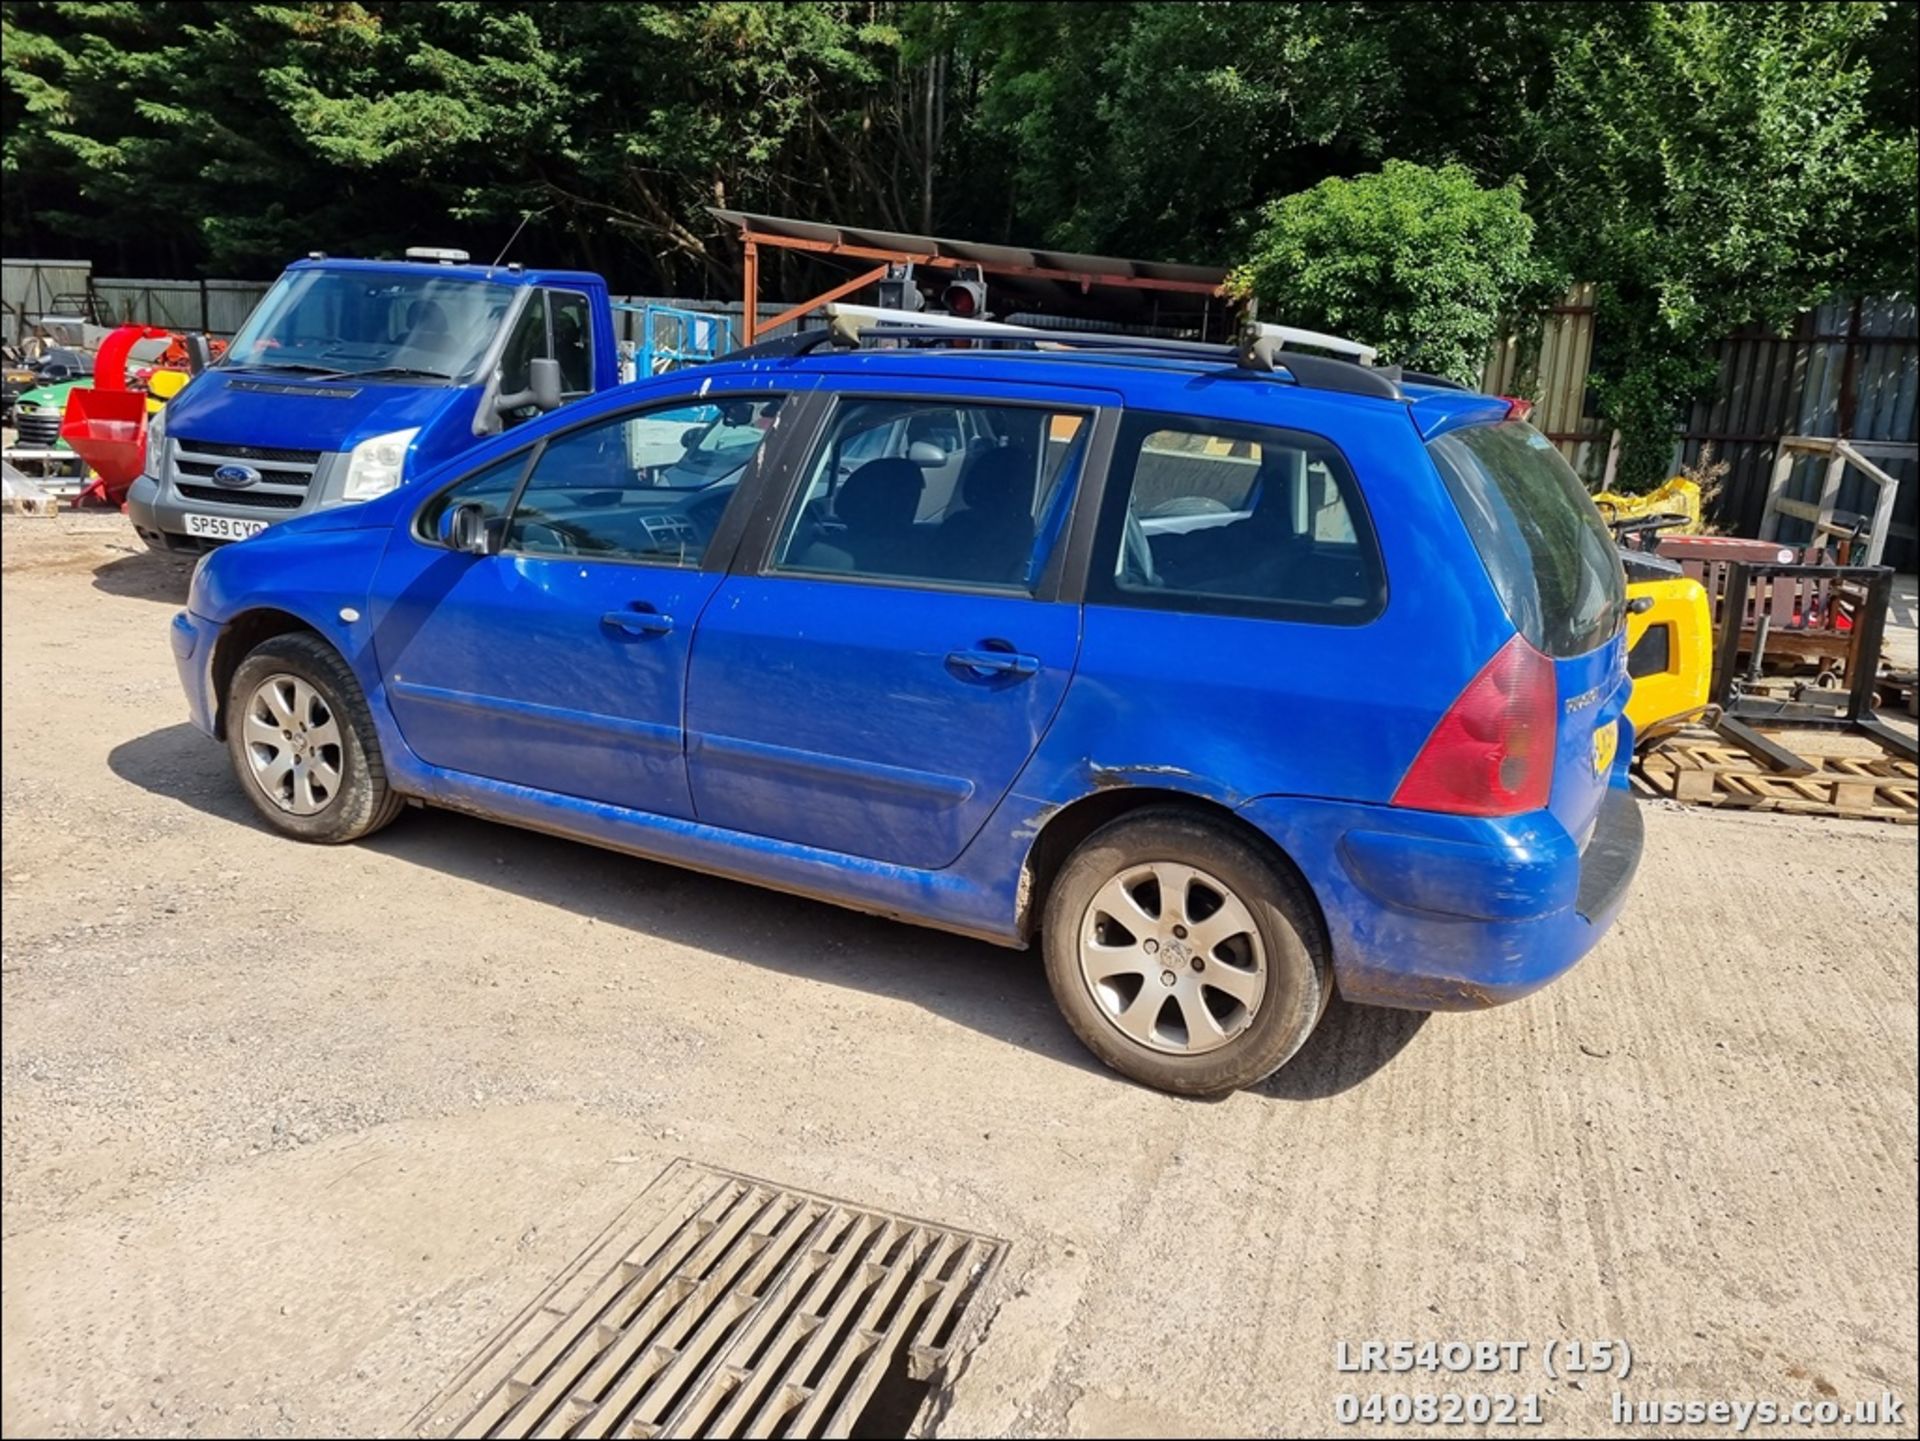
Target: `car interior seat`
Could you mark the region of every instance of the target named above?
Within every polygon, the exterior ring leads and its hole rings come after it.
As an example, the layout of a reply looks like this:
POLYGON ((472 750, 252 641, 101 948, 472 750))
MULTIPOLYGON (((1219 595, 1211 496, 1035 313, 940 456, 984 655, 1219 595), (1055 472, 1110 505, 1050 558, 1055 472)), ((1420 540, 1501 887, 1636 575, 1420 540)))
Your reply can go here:
POLYGON ((800 564, 807 569, 849 571, 878 574, 914 574, 918 560, 914 521, 925 482, 920 468, 909 460, 889 457, 868 461, 848 477, 834 498, 833 509, 841 528, 813 541, 800 556, 800 564))
POLYGON ((964 508, 951 513, 941 524, 938 534, 940 572, 954 579, 1007 583, 1022 581, 1034 538, 1032 499, 1034 467, 1031 455, 1023 447, 1007 446, 978 451, 969 458, 959 486, 964 508))

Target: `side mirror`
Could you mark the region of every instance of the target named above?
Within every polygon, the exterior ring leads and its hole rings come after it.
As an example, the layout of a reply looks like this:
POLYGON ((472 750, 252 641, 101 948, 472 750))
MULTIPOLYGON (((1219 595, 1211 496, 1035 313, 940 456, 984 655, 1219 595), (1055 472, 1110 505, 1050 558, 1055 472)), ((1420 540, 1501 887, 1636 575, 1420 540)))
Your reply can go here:
POLYGON ((942 465, 949 459, 948 452, 934 443, 922 440, 917 440, 910 443, 907 457, 913 464, 923 467, 933 467, 942 465))
POLYGON ((559 408, 562 403, 560 366, 557 360, 550 358, 536 358, 530 362, 530 379, 533 402, 540 411, 547 412, 559 408))
POLYGON ((205 371, 211 364, 211 348, 207 336, 202 332, 196 332, 186 335, 185 346, 189 374, 196 377, 205 371))
POLYGON ((464 502, 448 508, 440 516, 437 529, 439 541, 454 551, 479 555, 492 554, 495 550, 494 539, 498 531, 489 525, 485 507, 475 502, 464 502))
POLYGON ((697 448, 708 432, 708 427, 698 425, 687 428, 681 435, 680 442, 683 450, 692 450, 697 448))
POLYGON ((531 405, 544 413, 559 408, 562 403, 560 366, 557 360, 543 357, 531 360, 529 364, 529 389, 509 395, 500 395, 495 402, 495 410, 505 413, 531 405))

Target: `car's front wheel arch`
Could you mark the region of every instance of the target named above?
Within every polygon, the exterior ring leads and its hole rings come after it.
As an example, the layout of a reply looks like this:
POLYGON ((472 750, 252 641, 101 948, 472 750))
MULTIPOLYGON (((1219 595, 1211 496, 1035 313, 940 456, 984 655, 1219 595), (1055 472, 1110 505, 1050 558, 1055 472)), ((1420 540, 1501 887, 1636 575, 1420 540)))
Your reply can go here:
POLYGON ((276 636, 299 633, 311 634, 324 642, 326 638, 309 622, 287 611, 269 607, 259 607, 239 613, 221 628, 210 664, 210 689, 214 707, 214 736, 225 741, 229 694, 234 676, 242 662, 259 646, 276 636))

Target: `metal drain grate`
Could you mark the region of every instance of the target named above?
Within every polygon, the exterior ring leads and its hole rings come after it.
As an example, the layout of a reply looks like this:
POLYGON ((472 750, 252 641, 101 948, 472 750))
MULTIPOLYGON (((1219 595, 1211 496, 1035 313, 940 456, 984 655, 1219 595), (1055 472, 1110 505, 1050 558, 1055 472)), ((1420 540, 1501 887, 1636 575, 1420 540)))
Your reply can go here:
MULTIPOLYGON (((419 1417, 411 1429, 423 1435, 472 1437, 847 1437, 867 1412, 917 1399, 949 1361, 966 1310, 1005 1249, 1000 1241, 681 1162, 672 1163, 642 1196, 419 1417)), ((909 1412, 880 1423, 897 1434, 912 1418, 909 1412)))

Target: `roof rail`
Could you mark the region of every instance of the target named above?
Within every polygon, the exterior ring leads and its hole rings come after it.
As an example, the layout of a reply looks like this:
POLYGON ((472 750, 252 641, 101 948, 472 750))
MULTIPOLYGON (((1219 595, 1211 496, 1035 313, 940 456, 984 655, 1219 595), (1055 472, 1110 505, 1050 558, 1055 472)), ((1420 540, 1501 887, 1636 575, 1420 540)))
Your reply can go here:
MULTIPOLYGON (((1288 327, 1270 326, 1250 330, 1239 346, 979 321, 935 313, 906 312, 870 306, 835 303, 827 308, 833 318, 830 330, 805 333, 809 336, 834 336, 838 345, 850 348, 876 340, 936 342, 966 340, 1039 347, 1106 351, 1110 353, 1220 361, 1246 371, 1267 372, 1284 369, 1296 384, 1311 388, 1397 400, 1404 398, 1394 376, 1358 360, 1358 353, 1374 354, 1369 347, 1288 327), (1339 359, 1280 350, 1287 342, 1344 347, 1355 359, 1339 359)), ((824 342, 814 339, 808 350, 824 342)))

